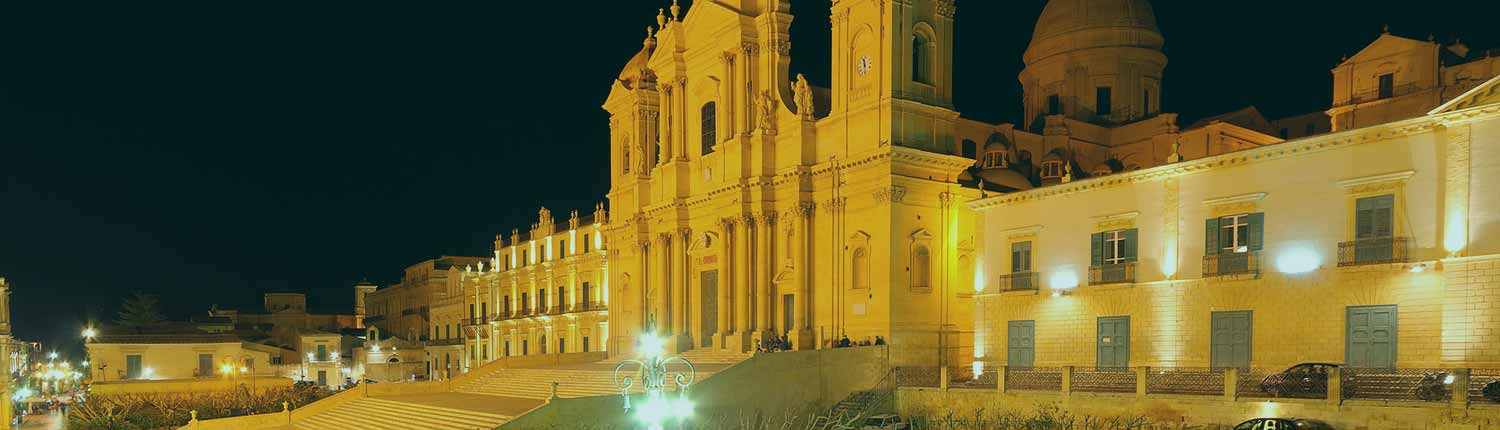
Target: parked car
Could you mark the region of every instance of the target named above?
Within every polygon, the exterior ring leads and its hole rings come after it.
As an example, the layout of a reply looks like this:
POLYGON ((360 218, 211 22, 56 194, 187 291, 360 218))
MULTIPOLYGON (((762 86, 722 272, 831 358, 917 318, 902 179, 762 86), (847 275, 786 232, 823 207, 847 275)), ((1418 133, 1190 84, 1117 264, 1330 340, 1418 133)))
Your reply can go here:
POLYGON ((1324 422, 1315 420, 1294 418, 1257 418, 1245 421, 1235 426, 1232 430, 1332 430, 1332 426, 1324 422))
MULTIPOLYGON (((1340 366, 1332 363, 1303 363, 1292 366, 1281 372, 1266 376, 1262 381, 1260 387, 1262 391, 1275 397, 1317 397, 1326 396, 1328 383, 1328 376, 1331 370, 1340 366)), ((1350 374, 1345 373, 1342 377, 1342 390, 1345 395, 1351 392, 1353 384, 1350 374)))
POLYGON ((898 415, 890 414, 883 414, 881 415, 875 415, 867 418, 861 428, 863 430, 904 430, 908 428, 907 423, 903 422, 898 415))

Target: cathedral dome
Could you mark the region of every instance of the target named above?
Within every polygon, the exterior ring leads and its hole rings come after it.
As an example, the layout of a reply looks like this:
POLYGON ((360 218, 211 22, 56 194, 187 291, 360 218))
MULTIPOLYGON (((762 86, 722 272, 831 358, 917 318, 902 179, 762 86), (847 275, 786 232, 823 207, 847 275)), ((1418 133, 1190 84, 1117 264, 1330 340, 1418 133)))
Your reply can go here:
POLYGON ((1044 7, 1034 31, 1032 40, 1025 55, 1026 62, 1030 63, 1049 56, 1076 50, 1109 46, 1160 49, 1164 41, 1158 29, 1153 10, 1148 0, 1051 0, 1044 7))

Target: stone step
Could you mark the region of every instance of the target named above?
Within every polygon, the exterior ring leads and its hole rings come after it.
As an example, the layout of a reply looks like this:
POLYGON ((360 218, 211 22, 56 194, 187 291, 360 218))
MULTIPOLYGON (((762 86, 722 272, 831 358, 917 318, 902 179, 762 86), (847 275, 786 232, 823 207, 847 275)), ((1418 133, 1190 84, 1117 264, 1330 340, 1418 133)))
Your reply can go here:
POLYGON ((419 429, 428 430, 458 430, 491 429, 511 419, 502 415, 447 408, 375 398, 361 398, 338 406, 322 413, 307 417, 294 424, 295 428, 306 430, 342 430, 361 429, 394 430, 419 429))

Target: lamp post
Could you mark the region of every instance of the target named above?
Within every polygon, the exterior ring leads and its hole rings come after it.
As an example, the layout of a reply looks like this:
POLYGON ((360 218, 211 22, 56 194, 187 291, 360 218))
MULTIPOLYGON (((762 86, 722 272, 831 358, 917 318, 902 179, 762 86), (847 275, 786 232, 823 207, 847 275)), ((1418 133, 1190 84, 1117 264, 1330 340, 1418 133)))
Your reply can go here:
POLYGON ((663 357, 663 340, 654 334, 648 334, 639 339, 639 351, 642 355, 641 360, 625 360, 618 364, 614 371, 614 383, 620 388, 625 410, 629 412, 632 408, 629 391, 639 381, 645 397, 643 402, 636 410, 636 416, 648 430, 661 430, 663 422, 667 420, 685 420, 692 414, 692 405, 687 396, 688 388, 696 378, 694 367, 690 361, 679 356, 663 357), (666 391, 669 374, 671 383, 675 384, 678 395, 675 400, 667 398, 666 391), (685 370, 669 371, 667 365, 674 362, 679 362, 686 366, 685 370), (633 372, 624 369, 632 364, 638 368, 633 372))

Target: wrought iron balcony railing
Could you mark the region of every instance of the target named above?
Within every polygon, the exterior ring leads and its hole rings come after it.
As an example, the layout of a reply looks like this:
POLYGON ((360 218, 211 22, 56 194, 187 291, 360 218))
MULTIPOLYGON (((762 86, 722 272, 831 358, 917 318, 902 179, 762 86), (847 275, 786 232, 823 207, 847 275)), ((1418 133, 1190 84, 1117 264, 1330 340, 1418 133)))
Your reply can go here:
POLYGON ((1025 271, 1027 272, 1015 272, 999 275, 997 280, 997 284, 1001 291, 1017 291, 1036 290, 1040 287, 1039 274, 1038 272, 1025 271))
POLYGON ((1136 280, 1136 269, 1137 263, 1133 262, 1125 262, 1123 263, 1108 264, 1097 266, 1090 266, 1089 275, 1089 285, 1097 285, 1127 283, 1134 283, 1136 280))
POLYGON ((1238 252, 1204 255, 1203 260, 1202 272, 1204 277, 1211 277, 1241 275, 1258 276, 1261 269, 1260 251, 1250 251, 1248 252, 1238 252))
POLYGON ((1411 239, 1404 237, 1388 237, 1385 238, 1361 239, 1339 243, 1338 262, 1339 267, 1373 264, 1400 263, 1409 261, 1409 248, 1411 239))
POLYGON ((426 346, 444 346, 461 345, 465 342, 463 338, 450 338, 446 339, 435 339, 426 341, 426 346))
POLYGON ((576 304, 571 308, 571 312, 579 312, 599 310, 603 310, 607 309, 606 303, 597 301, 590 301, 588 302, 580 302, 576 304))

